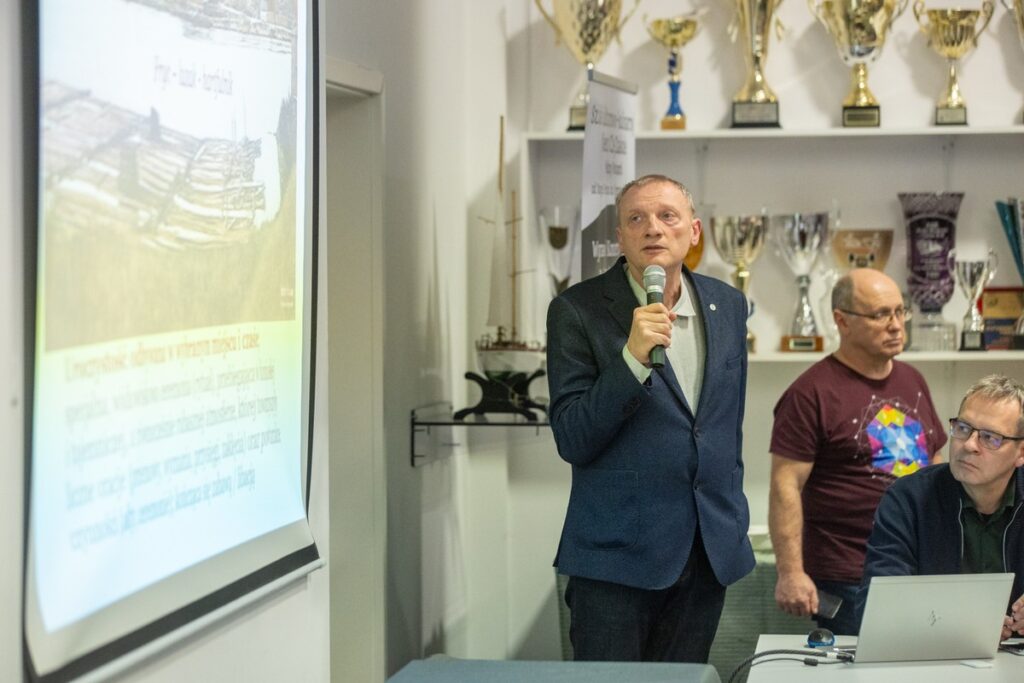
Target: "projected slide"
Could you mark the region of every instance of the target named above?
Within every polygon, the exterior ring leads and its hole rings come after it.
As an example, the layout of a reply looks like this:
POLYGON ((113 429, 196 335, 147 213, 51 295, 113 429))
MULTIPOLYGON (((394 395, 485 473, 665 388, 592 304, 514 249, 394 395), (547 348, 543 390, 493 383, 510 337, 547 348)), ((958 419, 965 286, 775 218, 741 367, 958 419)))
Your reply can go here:
POLYGON ((302 0, 44 0, 40 1, 38 262, 27 632, 37 669, 64 664, 88 653, 77 640, 92 620, 109 626, 113 640, 302 547, 312 546, 305 520, 303 466, 308 385, 308 273, 310 216, 309 16, 302 0), (132 609, 118 617, 121 601, 132 609))

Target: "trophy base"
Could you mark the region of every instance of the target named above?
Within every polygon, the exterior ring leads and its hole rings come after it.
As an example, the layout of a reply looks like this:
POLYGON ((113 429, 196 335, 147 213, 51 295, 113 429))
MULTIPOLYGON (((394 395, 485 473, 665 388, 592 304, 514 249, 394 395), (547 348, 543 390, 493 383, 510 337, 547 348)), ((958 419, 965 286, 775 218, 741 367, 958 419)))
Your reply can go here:
POLYGON ((1015 334, 1011 336, 1010 345, 1010 350, 1024 350, 1024 335, 1019 334, 1015 334))
POLYGON ((842 117, 842 123, 843 127, 880 127, 880 106, 875 105, 873 106, 843 106, 842 117))
POLYGON ((678 114, 676 115, 668 115, 662 118, 660 124, 660 128, 663 130, 686 130, 686 118, 685 114, 678 114))
POLYGON ((784 352, 820 352, 824 350, 824 338, 821 336, 796 336, 786 335, 781 338, 780 350, 784 352))
POLYGON ((935 313, 930 314, 926 313, 922 317, 926 319, 913 325, 913 351, 956 351, 956 328, 955 324, 941 320, 941 314, 935 313))
POLYGON ((962 331, 959 351, 982 351, 986 350, 984 342, 984 336, 982 331, 962 331))
POLYGON ((569 111, 569 125, 567 129, 569 131, 581 131, 585 129, 587 114, 587 106, 572 106, 569 111))
POLYGON ((736 128, 759 127, 780 127, 778 102, 768 102, 764 103, 754 102, 732 102, 732 120, 731 127, 736 128))
POLYGON ((953 108, 936 107, 935 112, 935 125, 967 125, 967 111, 965 107, 953 108))

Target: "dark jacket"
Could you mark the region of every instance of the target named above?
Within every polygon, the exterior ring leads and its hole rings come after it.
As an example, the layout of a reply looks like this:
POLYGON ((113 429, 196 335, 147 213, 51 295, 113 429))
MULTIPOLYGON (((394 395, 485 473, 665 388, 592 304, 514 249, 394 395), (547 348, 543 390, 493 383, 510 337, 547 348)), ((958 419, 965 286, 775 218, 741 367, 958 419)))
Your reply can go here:
POLYGON ((681 574, 698 527, 715 576, 724 586, 739 580, 755 566, 747 534, 750 512, 743 492, 742 435, 747 364, 745 298, 736 290, 721 281, 683 271, 694 286, 707 340, 704 379, 696 416, 687 404, 670 365, 653 372, 647 385, 638 382, 621 356, 638 302, 625 277, 622 258, 606 272, 572 287, 552 302, 548 311, 548 371, 551 396, 550 417, 560 456, 572 465, 572 489, 555 564, 561 573, 648 589, 669 587, 681 574))
MULTIPOLYGON (((947 463, 928 467, 896 481, 885 493, 876 513, 873 529, 868 541, 860 603, 862 609, 866 594, 866 588, 872 576, 961 574, 964 543, 961 516, 962 509, 961 484, 954 479, 947 463)), ((1011 480, 1016 492, 1015 504, 1003 540, 1003 562, 1005 571, 1016 573, 1008 605, 1024 594, 1024 474, 1018 467, 1011 480)))

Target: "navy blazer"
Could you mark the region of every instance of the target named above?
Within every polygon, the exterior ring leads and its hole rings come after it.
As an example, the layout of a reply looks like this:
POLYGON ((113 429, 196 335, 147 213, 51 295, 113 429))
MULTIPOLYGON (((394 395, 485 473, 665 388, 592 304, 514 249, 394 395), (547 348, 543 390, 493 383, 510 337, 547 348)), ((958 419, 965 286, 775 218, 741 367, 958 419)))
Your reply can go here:
POLYGON ((547 365, 551 398, 549 415, 560 456, 572 465, 572 488, 555 564, 561 573, 647 589, 667 588, 677 580, 685 566, 698 525, 715 577, 726 586, 750 573, 755 561, 748 538, 749 510, 743 490, 742 438, 747 362, 746 344, 746 300, 740 292, 721 281, 682 270, 694 287, 706 337, 705 371, 697 413, 692 412, 669 364, 652 372, 648 383, 639 383, 622 357, 637 303, 620 259, 606 272, 572 287, 550 303, 547 319, 547 365))

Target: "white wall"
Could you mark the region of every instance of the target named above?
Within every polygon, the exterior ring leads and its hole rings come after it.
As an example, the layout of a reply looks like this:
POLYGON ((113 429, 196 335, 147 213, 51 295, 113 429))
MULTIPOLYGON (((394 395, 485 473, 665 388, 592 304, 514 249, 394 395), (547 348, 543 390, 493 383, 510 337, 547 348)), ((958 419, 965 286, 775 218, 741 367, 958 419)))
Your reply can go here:
POLYGON ((6 513, 0 516, 0 545, 5 559, 0 565, 0 680, 17 681, 21 671, 21 597, 23 501, 23 426, 22 337, 24 329, 22 322, 22 187, 21 78, 21 60, 20 3, 4 3, 0 8, 0 43, 3 55, 0 59, 0 149, 5 150, 0 167, 0 455, 0 500, 4 501, 6 513))
POLYGON ((473 327, 467 305, 482 306, 474 281, 479 269, 483 225, 476 218, 483 212, 496 176, 498 118, 505 108, 503 2, 462 0, 392 3, 366 1, 330 3, 326 17, 328 55, 380 71, 384 77, 386 173, 384 216, 384 422, 388 492, 387 657, 389 673, 425 653, 444 651, 459 655, 503 650, 501 638, 490 633, 495 621, 483 613, 495 602, 488 593, 497 587, 505 604, 504 585, 481 578, 492 567, 485 550, 466 541, 487 534, 470 512, 480 488, 471 481, 487 477, 459 446, 452 457, 416 470, 409 465, 409 415, 415 407, 444 399, 465 406, 468 392, 462 374, 471 367, 470 338, 484 331, 473 327))

